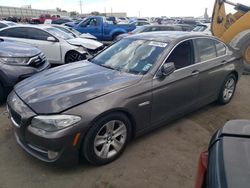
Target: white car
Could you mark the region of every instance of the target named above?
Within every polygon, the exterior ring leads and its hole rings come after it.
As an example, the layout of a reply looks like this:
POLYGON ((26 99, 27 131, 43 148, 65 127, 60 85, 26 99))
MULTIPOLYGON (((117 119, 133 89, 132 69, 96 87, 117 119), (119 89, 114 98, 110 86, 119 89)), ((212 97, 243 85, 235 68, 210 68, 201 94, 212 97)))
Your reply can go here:
POLYGON ((87 39, 80 38, 76 38, 56 28, 46 25, 20 25, 1 29, 0 32, 0 37, 4 39, 8 39, 16 41, 30 44, 38 48, 43 51, 51 64, 62 64, 79 61, 85 59, 103 49, 104 45, 98 41, 87 39))
POLYGON ((85 38, 89 39, 96 40, 98 39, 94 36, 88 33, 83 33, 83 34, 74 29, 74 28, 62 25, 52 24, 51 25, 51 26, 59 29, 75 37, 76 38, 85 38))
POLYGON ((0 28, 3 28, 11 26, 17 25, 17 23, 10 21, 1 20, 0 23, 0 28))

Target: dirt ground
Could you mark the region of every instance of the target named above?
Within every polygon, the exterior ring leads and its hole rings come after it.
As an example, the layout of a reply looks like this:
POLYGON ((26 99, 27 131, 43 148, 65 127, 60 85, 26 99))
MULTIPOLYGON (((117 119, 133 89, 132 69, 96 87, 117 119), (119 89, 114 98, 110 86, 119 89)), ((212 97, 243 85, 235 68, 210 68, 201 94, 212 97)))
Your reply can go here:
POLYGON ((234 98, 231 103, 225 106, 219 106, 215 104, 211 104, 164 127, 143 136, 130 143, 123 155, 116 161, 108 165, 100 167, 94 167, 84 162, 69 169, 56 168, 45 164, 33 158, 24 152, 17 144, 14 138, 12 127, 6 115, 1 113, 6 109, 3 105, 0 109, 0 188, 23 188, 70 187, 81 187, 106 188, 125 187, 129 188, 134 187, 150 187, 179 188, 181 187, 190 188, 194 187, 199 154, 201 151, 206 150, 210 137, 216 130, 224 125, 226 121, 233 119, 250 119, 250 105, 249 101, 250 91, 250 76, 243 76, 240 81, 234 98))

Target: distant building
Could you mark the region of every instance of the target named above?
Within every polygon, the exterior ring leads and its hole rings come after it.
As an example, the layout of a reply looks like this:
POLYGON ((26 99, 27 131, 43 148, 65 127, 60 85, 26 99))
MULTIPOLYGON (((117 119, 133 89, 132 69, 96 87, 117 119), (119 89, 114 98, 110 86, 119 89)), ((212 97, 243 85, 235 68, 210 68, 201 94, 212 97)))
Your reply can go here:
POLYGON ((0 6, 0 18, 4 18, 12 16, 20 17, 24 17, 28 18, 33 17, 37 17, 43 14, 58 15, 64 16, 68 16, 71 15, 67 12, 58 12, 54 10, 46 10, 32 9, 30 5, 30 9, 29 7, 24 8, 22 7, 16 7, 0 6))

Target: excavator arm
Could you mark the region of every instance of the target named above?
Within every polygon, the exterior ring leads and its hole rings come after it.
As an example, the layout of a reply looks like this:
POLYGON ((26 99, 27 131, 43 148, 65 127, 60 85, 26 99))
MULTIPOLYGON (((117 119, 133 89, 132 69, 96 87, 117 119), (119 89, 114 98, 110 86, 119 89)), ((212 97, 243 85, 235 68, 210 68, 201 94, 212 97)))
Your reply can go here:
POLYGON ((214 8, 212 17, 211 30, 213 35, 219 38, 224 42, 231 45, 232 47, 240 49, 244 58, 244 67, 247 72, 250 72, 250 16, 250 7, 247 6, 242 4, 236 3, 226 0, 215 0, 214 8), (227 13, 226 10, 226 4, 233 6, 236 11, 235 13, 227 13))

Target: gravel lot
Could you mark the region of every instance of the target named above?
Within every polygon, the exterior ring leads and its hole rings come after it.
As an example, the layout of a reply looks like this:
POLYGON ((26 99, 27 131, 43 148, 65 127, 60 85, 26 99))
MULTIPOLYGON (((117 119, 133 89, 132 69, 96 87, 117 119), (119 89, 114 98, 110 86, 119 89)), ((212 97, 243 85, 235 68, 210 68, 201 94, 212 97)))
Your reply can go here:
POLYGON ((41 187, 45 188, 48 187, 92 187, 96 188, 135 187, 160 187, 179 188, 181 187, 190 188, 194 187, 196 172, 198 161, 199 153, 206 149, 209 140, 214 131, 224 125, 226 121, 233 119, 250 119, 250 107, 249 103, 250 89, 250 76, 243 76, 240 81, 234 98, 232 102, 225 106, 220 106, 213 104, 207 106, 168 125, 141 137, 130 143, 124 154, 117 160, 111 164, 100 167, 93 167, 84 162, 69 169, 58 168, 47 165, 33 158, 21 150, 15 141, 11 125, 6 115, 1 113, 5 109, 3 105, 0 109, 0 174, 0 188, 11 188, 16 187, 20 188, 41 187))

